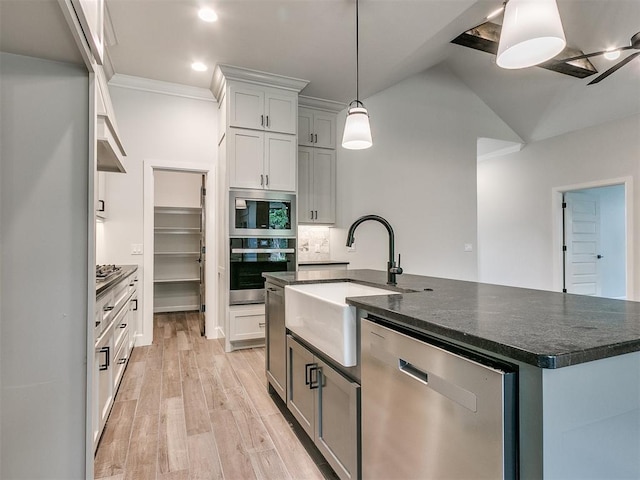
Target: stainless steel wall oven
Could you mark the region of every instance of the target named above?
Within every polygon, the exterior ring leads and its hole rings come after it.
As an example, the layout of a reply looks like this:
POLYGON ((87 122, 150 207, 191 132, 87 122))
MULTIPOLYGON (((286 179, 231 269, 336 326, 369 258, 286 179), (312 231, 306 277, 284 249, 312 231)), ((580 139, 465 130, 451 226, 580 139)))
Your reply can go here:
POLYGON ((242 238, 230 238, 230 289, 229 300, 231 305, 238 304, 264 303, 264 286, 265 280, 262 276, 262 272, 295 271, 296 265, 295 250, 296 238, 285 238, 269 237, 265 238, 244 237, 242 238))
POLYGON ((296 222, 295 195, 279 192, 257 191, 230 191, 230 237, 296 237, 295 226, 296 222))

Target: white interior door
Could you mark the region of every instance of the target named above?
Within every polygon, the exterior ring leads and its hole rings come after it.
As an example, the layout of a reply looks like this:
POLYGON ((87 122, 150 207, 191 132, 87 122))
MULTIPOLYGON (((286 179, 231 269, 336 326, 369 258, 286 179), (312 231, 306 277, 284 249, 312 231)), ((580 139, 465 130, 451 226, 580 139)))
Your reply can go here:
POLYGON ((200 247, 199 268, 200 276, 199 299, 199 314, 200 332, 202 336, 205 336, 205 327, 206 323, 205 318, 205 300, 206 296, 205 281, 206 240, 206 176, 202 174, 202 180, 200 200, 201 206, 200 231, 200 247))
POLYGON ((565 288, 568 293, 597 296, 601 295, 601 283, 599 261, 601 257, 600 252, 600 204, 597 196, 581 192, 568 192, 564 194, 565 210, 564 221, 565 243, 565 288))

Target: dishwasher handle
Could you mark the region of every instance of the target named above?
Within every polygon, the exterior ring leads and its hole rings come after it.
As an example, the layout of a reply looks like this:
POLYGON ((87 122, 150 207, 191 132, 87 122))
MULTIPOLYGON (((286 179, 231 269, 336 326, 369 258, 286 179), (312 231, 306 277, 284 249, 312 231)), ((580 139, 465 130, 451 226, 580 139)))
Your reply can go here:
POLYGON ((428 382, 429 376, 428 372, 422 370, 416 367, 412 364, 402 359, 398 359, 398 367, 401 372, 413 378, 426 385, 428 385, 429 381, 428 382))

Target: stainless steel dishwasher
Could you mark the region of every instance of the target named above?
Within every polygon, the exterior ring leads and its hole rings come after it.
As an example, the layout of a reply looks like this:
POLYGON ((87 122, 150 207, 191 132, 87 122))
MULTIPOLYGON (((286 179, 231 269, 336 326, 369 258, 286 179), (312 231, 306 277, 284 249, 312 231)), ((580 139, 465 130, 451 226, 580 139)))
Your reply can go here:
POLYGON ((361 324, 362 478, 367 480, 418 479, 424 480, 465 479, 516 479, 515 412, 515 372, 488 365, 486 360, 477 361, 364 319, 361 324))

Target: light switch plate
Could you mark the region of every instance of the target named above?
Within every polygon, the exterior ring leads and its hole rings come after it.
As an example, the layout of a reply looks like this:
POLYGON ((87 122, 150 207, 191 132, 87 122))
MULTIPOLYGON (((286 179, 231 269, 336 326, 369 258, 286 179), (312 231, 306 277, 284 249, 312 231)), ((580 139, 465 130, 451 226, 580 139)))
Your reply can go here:
POLYGON ((467 252, 472 252, 473 250, 473 245, 470 243, 465 243, 464 246, 464 251, 467 252))

